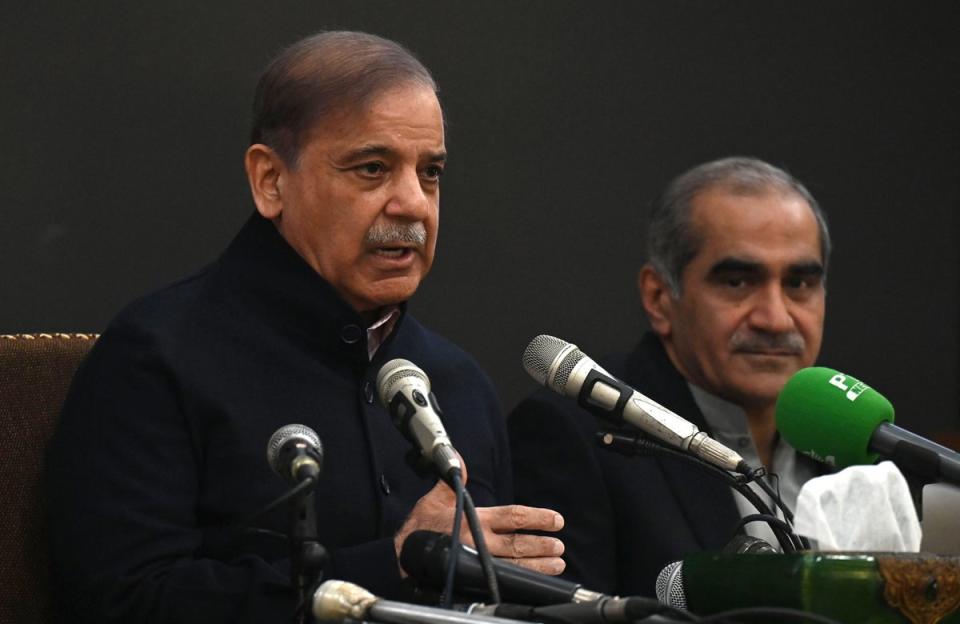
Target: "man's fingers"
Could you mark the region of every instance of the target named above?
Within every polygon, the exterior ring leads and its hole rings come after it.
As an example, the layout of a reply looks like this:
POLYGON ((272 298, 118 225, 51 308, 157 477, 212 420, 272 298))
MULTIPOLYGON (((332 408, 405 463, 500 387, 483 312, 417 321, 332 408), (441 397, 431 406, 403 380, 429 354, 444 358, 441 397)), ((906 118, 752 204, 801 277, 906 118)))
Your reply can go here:
POLYGON ((487 546, 493 556, 511 559, 528 558, 558 557, 564 553, 564 543, 558 539, 552 537, 512 533, 514 534, 489 534, 485 535, 487 546))
POLYGON ((532 558, 504 559, 508 562, 534 571, 549 575, 559 575, 565 570, 565 564, 564 560, 558 557, 542 557, 540 558, 532 558))
POLYGON ((478 510, 482 523, 494 532, 512 532, 520 530, 559 531, 563 526, 564 522, 562 515, 552 510, 520 505, 508 505, 504 506, 483 508, 478 510))

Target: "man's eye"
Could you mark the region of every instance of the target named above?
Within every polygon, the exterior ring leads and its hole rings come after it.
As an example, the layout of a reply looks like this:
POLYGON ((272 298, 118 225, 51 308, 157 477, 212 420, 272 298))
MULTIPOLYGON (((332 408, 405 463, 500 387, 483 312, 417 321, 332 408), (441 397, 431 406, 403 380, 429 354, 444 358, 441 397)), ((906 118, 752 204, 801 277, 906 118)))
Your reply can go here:
POLYGON ((440 166, 436 165, 430 165, 424 169, 424 176, 429 179, 435 180, 440 178, 444 172, 444 168, 440 166))
POLYGON ((377 176, 382 174, 385 170, 385 168, 383 164, 379 162, 370 162, 358 166, 357 169, 362 173, 371 176, 377 176))
POLYGON ((724 282, 726 286, 733 288, 741 288, 747 285, 747 281, 745 278, 737 276, 733 276, 726 278, 724 282))
POLYGON ((815 287, 819 281, 819 277, 811 276, 796 276, 792 277, 785 278, 785 286, 791 289, 806 289, 815 287))

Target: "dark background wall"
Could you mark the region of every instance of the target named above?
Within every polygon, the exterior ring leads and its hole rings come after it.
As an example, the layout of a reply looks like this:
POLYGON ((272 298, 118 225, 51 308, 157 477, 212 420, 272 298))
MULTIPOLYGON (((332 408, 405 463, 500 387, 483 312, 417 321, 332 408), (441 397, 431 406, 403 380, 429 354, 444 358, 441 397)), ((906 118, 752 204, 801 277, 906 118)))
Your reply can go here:
POLYGON ((534 334, 551 333, 572 340, 593 356, 630 347, 644 326, 633 282, 641 261, 645 208, 672 175, 699 162, 730 154, 756 155, 787 168, 808 184, 828 212, 836 246, 829 282, 826 340, 820 363, 853 373, 892 398, 902 424, 927 435, 958 430, 958 216, 960 195, 960 22, 952 3, 829 2, 418 2, 7 2, 0 31, 0 331, 100 331, 122 304, 215 258, 252 209, 242 171, 252 90, 261 67, 281 46, 321 28, 363 29, 402 41, 436 73, 449 123, 450 167, 444 181, 438 263, 412 305, 418 316, 474 353, 496 381, 508 408, 534 387, 519 365, 521 351, 534 334))

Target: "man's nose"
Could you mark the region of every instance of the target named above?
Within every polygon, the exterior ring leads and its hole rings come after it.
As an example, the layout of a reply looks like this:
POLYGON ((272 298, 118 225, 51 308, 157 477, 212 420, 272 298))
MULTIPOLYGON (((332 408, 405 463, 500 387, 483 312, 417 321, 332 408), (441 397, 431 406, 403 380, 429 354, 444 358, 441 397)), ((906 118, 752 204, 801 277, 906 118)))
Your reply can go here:
POLYGON ((783 333, 795 329, 795 322, 790 310, 790 302, 780 283, 774 283, 758 291, 755 298, 749 317, 750 324, 755 328, 771 333, 783 333))
POLYGON ((423 221, 428 215, 431 204, 431 199, 423 185, 418 170, 405 168, 395 173, 391 186, 391 192, 384 210, 387 215, 410 221, 423 221))

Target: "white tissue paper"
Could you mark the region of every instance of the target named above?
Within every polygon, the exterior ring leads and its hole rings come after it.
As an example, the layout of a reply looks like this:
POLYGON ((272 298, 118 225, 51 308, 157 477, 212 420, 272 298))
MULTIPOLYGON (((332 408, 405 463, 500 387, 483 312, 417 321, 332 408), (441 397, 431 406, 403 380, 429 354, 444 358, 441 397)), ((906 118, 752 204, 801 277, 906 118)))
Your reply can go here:
POLYGON ((921 540, 921 529, 906 480, 896 466, 889 460, 876 465, 849 467, 837 473, 812 479, 801 487, 796 506, 794 525, 795 532, 815 541, 817 551, 860 551, 919 552, 921 540))

